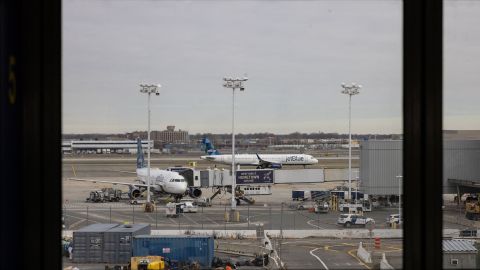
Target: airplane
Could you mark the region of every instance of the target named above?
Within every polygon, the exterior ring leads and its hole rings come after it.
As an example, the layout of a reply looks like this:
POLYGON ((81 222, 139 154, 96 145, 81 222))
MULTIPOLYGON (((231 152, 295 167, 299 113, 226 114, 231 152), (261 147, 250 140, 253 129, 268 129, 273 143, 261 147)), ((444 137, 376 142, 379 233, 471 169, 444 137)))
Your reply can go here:
MULTIPOLYGON (((301 154, 261 154, 263 155, 255 154, 235 154, 235 160, 236 164, 257 166, 257 169, 273 168, 274 169, 281 169, 283 165, 304 165, 302 166, 317 164, 318 160, 311 155, 301 154)), ((201 159, 219 163, 228 164, 232 164, 232 155, 222 155, 219 151, 215 149, 213 145, 208 138, 203 138, 201 142, 205 152, 207 155, 201 157, 201 159)))
MULTIPOLYGON (((185 195, 189 195, 193 197, 195 193, 188 189, 186 179, 178 173, 173 171, 162 170, 158 168, 150 168, 150 178, 152 181, 150 186, 151 190, 154 194, 167 194, 173 196, 176 200, 180 200, 185 195)), ((133 199, 138 198, 143 192, 147 190, 148 170, 145 163, 141 140, 138 137, 137 142, 137 166, 136 173, 139 183, 131 183, 88 179, 78 178, 67 178, 67 180, 87 182, 98 183, 107 183, 115 185, 125 185, 129 187, 129 196, 133 199)))

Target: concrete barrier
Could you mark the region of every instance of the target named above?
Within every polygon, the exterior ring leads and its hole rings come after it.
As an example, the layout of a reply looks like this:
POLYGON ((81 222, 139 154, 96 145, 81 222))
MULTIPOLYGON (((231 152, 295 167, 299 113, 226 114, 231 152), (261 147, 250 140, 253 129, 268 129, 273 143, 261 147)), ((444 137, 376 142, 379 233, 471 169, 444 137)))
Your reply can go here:
POLYGON ((389 264, 386 258, 386 257, 385 253, 382 253, 382 258, 380 264, 380 269, 394 269, 394 267, 389 264))
POLYGON ((372 263, 371 253, 369 252, 364 248, 363 247, 362 242, 360 242, 357 251, 357 255, 363 262, 368 263, 372 263))
POLYGON ((267 233, 265 233, 265 236, 263 240, 262 240, 265 245, 265 249, 267 250, 269 254, 269 258, 276 264, 274 265, 270 265, 270 269, 284 269, 284 265, 285 266, 278 254, 276 250, 275 250, 267 233))

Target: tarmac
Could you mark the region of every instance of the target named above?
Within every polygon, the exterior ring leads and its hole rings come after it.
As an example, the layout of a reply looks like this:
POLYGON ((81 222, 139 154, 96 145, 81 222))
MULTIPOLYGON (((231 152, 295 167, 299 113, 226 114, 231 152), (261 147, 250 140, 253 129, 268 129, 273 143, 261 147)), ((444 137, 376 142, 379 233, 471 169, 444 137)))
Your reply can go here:
MULTIPOLYGON (((356 228, 345 228, 336 224, 338 216, 342 213, 331 211, 325 214, 312 213, 306 210, 295 210, 298 203, 291 200, 291 190, 297 189, 331 188, 344 183, 328 182, 313 184, 280 184, 272 186, 272 195, 255 196, 256 203, 252 205, 242 204, 237 206, 240 216, 239 222, 225 221, 225 215, 230 213, 230 193, 223 193, 216 197, 212 207, 199 207, 198 213, 183 213, 177 218, 166 217, 164 204, 159 203, 153 213, 145 213, 140 205, 131 205, 126 201, 111 203, 90 203, 84 202, 91 190, 112 186, 107 184, 97 184, 63 180, 63 213, 66 230, 75 230, 93 223, 150 223, 153 230, 215 230, 219 231, 236 230, 254 230, 258 224, 263 224, 265 230, 352 230, 356 228)), ((368 245, 370 239, 347 239, 307 238, 305 239, 284 239, 276 243, 279 256, 288 269, 370 269, 375 265, 364 263, 357 258, 355 252, 360 241, 367 243, 367 249, 372 247, 368 245)), ((134 176, 123 171, 135 171, 134 159, 128 158, 103 159, 97 157, 93 158, 65 159, 63 166, 63 177, 78 177, 134 183, 134 176)), ((386 254, 388 262, 397 269, 401 267, 402 239, 385 239, 381 248, 386 254)), ((386 218, 390 215, 398 212, 397 206, 388 208, 376 208, 371 212, 364 212, 365 216, 373 218, 376 222, 375 229, 387 229, 386 218)), ((463 217, 460 209, 449 206, 444 209, 444 215, 449 218, 444 220, 444 228, 453 229, 466 229, 470 227, 454 221, 463 217)), ((163 168, 176 165, 184 165, 193 159, 189 157, 185 159, 154 160, 151 166, 163 168)), ((343 159, 331 159, 329 164, 334 167, 345 167, 348 161, 343 159)), ((202 196, 209 196, 215 191, 204 188, 202 196)), ((198 160, 197 166, 210 166, 211 164, 202 160, 198 160)), ((104 269, 104 266, 97 268, 89 268, 93 265, 81 267, 80 269, 104 269)), ((321 160, 318 167, 327 165, 321 160)), ((126 191, 127 187, 115 186, 126 191)))

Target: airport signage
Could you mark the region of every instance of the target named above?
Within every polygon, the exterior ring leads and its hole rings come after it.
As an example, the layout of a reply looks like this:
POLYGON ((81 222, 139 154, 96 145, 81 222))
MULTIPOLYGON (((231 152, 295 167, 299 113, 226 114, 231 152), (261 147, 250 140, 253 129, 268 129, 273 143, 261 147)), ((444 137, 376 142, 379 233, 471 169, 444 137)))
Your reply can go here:
POLYGON ((273 170, 241 170, 236 172, 236 184, 239 185, 262 184, 273 184, 274 182, 274 177, 273 170))

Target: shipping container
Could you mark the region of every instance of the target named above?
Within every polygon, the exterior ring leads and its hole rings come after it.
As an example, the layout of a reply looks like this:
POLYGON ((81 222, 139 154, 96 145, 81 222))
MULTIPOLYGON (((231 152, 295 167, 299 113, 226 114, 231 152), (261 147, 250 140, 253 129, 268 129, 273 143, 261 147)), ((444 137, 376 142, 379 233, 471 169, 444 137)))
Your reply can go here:
POLYGON ((129 262, 131 257, 132 251, 132 247, 133 237, 137 235, 145 235, 151 233, 151 229, 150 224, 129 224, 127 225, 120 225, 116 227, 110 229, 104 233, 104 245, 103 258, 102 262, 106 263, 119 264, 125 264, 129 262))
POLYGON ((73 232, 73 262, 78 263, 93 263, 102 262, 103 258, 104 234, 107 231, 119 225, 117 224, 93 224, 73 232))
POLYGON ((160 256, 164 257, 166 261, 173 260, 177 261, 180 263, 187 263, 198 262, 203 267, 211 267, 214 254, 214 243, 213 236, 191 236, 187 235, 171 236, 145 235, 135 236, 133 242, 133 256, 160 256))
POLYGON ((280 170, 274 170, 274 180, 276 184, 285 183, 320 183, 324 182, 324 174, 323 169, 296 169, 288 170, 282 169, 280 170))
POLYGON ((301 201, 310 199, 310 191, 308 190, 292 190, 292 200, 299 200, 301 201))

